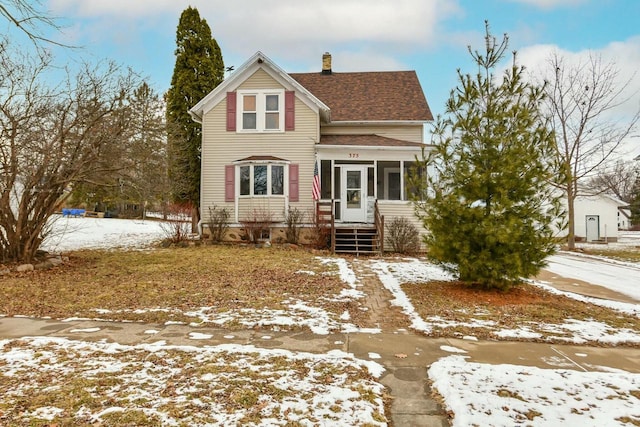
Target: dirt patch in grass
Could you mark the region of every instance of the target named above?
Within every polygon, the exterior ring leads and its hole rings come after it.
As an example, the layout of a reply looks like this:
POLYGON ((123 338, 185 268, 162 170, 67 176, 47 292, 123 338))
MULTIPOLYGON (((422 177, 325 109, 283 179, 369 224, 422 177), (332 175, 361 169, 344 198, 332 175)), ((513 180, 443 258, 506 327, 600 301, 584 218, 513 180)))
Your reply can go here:
MULTIPOLYGON (((458 337, 469 335, 482 339, 496 339, 499 331, 527 328, 529 335, 509 336, 507 338, 551 342, 566 342, 587 343, 573 340, 568 328, 562 328, 569 322, 600 322, 611 328, 612 334, 615 329, 624 329, 632 331, 640 331, 640 319, 616 311, 552 294, 534 285, 524 284, 505 292, 481 289, 461 282, 432 281, 427 283, 409 283, 401 286, 422 318, 434 325, 431 335, 447 337, 458 337)), ((617 344, 587 340, 589 344, 604 345, 617 344)), ((626 345, 638 346, 638 344, 630 343, 626 345)))
POLYGON ((345 287, 333 265, 322 263, 314 253, 298 250, 275 248, 248 248, 229 246, 204 246, 195 248, 164 249, 142 252, 106 252, 88 251, 72 253, 68 264, 51 270, 12 274, 4 277, 0 284, 0 313, 8 316, 23 315, 39 317, 66 318, 73 317, 152 322, 180 321, 193 322, 193 316, 185 314, 206 307, 216 313, 227 313, 236 310, 287 310, 289 305, 299 301, 340 316, 346 310, 358 314, 353 302, 336 298, 345 287))

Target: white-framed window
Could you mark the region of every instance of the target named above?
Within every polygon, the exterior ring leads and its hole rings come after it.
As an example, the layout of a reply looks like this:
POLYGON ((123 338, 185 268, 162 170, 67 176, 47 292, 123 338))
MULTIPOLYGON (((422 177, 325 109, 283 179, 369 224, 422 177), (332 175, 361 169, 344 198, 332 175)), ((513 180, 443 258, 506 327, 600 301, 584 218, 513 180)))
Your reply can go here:
POLYGON ((238 132, 284 132, 285 119, 284 108, 284 90, 273 89, 275 90, 242 90, 238 91, 237 104, 237 123, 239 123, 238 132))
POLYGON ((239 182, 240 196, 284 196, 285 175, 285 169, 284 164, 263 163, 265 164, 256 163, 256 164, 239 165, 239 182))

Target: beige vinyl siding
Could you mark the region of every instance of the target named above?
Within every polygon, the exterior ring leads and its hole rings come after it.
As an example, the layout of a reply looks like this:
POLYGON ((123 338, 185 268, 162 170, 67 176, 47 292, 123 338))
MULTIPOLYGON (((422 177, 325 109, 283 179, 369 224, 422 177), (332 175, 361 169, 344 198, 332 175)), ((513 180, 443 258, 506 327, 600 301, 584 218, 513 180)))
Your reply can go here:
POLYGON ((270 220, 270 222, 284 222, 285 201, 285 197, 241 197, 238 202, 238 213, 239 221, 242 222, 247 220, 252 221, 270 220))
POLYGON ((258 69, 254 74, 238 86, 237 90, 251 90, 274 89, 282 89, 282 86, 268 74, 268 73, 261 69, 258 69))
MULTIPOLYGON (((206 222, 209 207, 214 205, 219 208, 227 208, 231 214, 230 220, 234 222, 241 219, 240 214, 244 214, 245 204, 242 205, 243 212, 235 212, 235 202, 225 202, 225 165, 230 165, 239 160, 251 156, 273 156, 287 160, 290 164, 299 164, 299 202, 289 203, 289 207, 312 212, 313 204, 311 192, 315 155, 315 145, 319 132, 319 118, 317 114, 296 97, 295 108, 295 131, 267 133, 242 133, 226 131, 226 97, 203 117, 202 172, 201 213, 206 222)), ((281 87, 264 71, 260 70, 241 85, 239 89, 280 89, 281 87)), ((287 204, 284 200, 273 212, 281 216, 287 204)), ((237 195, 239 182, 235 182, 235 189, 237 195)), ((288 181, 284 184, 288 189, 288 181)))
MULTIPOLYGON (((404 217, 411 221, 411 222, 418 230, 422 236, 426 232, 420 220, 415 216, 413 203, 408 202, 392 201, 378 200, 379 213, 384 216, 385 224, 385 228, 390 224, 394 217, 404 217)), ((391 246, 385 241, 385 250, 392 250, 391 246)), ((425 247, 421 237, 421 247, 424 251, 425 247)), ((388 231, 386 228, 385 233, 388 237, 388 231)))
POLYGON ((321 135, 343 135, 347 134, 354 135, 372 134, 406 141, 422 143, 424 138, 423 133, 424 126, 421 123, 414 126, 408 125, 378 126, 372 125, 350 126, 326 126, 321 129, 321 135))

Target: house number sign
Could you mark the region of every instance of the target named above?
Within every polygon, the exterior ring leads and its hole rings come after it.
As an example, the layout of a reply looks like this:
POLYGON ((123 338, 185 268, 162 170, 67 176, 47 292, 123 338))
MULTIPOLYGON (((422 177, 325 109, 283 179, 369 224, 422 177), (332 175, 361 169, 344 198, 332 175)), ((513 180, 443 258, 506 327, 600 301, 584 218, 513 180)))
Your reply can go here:
POLYGON ((349 158, 359 158, 359 153, 349 153, 349 158))

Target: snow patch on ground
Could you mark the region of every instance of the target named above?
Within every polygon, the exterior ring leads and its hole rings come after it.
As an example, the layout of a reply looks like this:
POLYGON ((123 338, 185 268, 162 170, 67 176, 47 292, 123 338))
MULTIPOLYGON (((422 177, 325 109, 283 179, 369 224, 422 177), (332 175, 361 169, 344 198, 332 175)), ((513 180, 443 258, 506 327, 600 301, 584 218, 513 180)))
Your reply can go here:
POLYGON ((95 327, 91 328, 84 328, 72 329, 68 332, 73 333, 88 333, 97 332, 101 330, 102 329, 98 327, 95 327))
POLYGON ((147 221, 110 218, 63 217, 58 215, 51 217, 50 224, 52 231, 43 243, 41 249, 54 253, 84 249, 137 249, 147 247, 153 243, 162 240, 166 235, 162 228, 163 221, 145 220, 147 221))
POLYGON ((572 425, 589 426, 628 426, 624 419, 640 421, 638 398, 633 396, 640 388, 640 375, 626 372, 613 373, 583 372, 562 369, 554 370, 505 364, 493 365, 467 362, 463 356, 449 356, 432 364, 428 371, 433 386, 444 399, 446 407, 455 414, 453 427, 525 425, 538 426, 572 425))
MULTIPOLYGON (((391 304, 401 307, 403 312, 408 316, 411 322, 411 327, 417 330, 427 333, 431 332, 432 328, 430 324, 426 322, 419 316, 410 300, 401 288, 401 284, 419 272, 423 274, 428 274, 432 272, 437 276, 442 274, 436 270, 426 269, 429 271, 419 270, 419 267, 425 264, 417 260, 409 262, 391 263, 377 260, 371 262, 371 268, 377 274, 379 279, 385 288, 393 295, 394 299, 390 301, 391 304)), ((425 277, 423 280, 432 280, 425 277)))
MULTIPOLYGON (((19 340, 0 340, 0 361, 3 377, 19 379, 21 386, 2 390, 3 419, 25 425, 38 418, 54 422, 63 412, 81 424, 90 423, 103 424, 106 415, 115 412, 143 411, 150 419, 161 420, 161 425, 237 425, 260 406, 260 425, 285 424, 316 425, 325 423, 352 426, 366 424, 379 426, 384 425, 384 387, 375 380, 356 373, 363 369, 377 379, 384 371, 383 366, 373 361, 356 359, 353 355, 336 350, 323 354, 316 354, 229 344, 203 347, 185 346, 168 346, 161 342, 134 346, 103 342, 93 343, 49 337, 32 337, 19 340), (35 396, 55 395, 68 384, 75 393, 85 393, 87 405, 78 408, 44 405, 25 412, 21 403, 35 396), (74 383, 76 372, 82 372, 83 383, 74 383), (188 382, 175 381, 189 372, 188 382), (260 393, 259 389, 266 386, 273 393, 260 393), (43 388, 43 380, 52 386, 43 388), (256 397, 256 404, 246 404, 256 397)), ((51 398, 42 401, 60 402, 61 406, 70 402, 51 398)))

